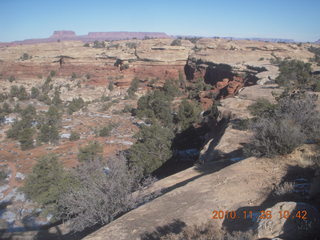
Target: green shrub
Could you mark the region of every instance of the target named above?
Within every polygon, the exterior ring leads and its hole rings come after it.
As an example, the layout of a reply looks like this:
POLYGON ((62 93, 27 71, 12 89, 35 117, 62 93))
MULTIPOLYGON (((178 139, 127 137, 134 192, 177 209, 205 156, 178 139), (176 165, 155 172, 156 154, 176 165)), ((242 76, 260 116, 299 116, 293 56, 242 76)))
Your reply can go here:
POLYGON ((173 80, 166 80, 163 87, 163 91, 169 96, 173 98, 179 95, 179 90, 177 81, 173 80))
POLYGON ((162 91, 156 90, 153 92, 141 97, 138 101, 137 108, 135 112, 136 115, 141 118, 146 117, 151 119, 154 118, 158 119, 158 120, 166 126, 170 126, 172 123, 173 119, 171 111, 171 100, 173 99, 162 91))
POLYGON ((35 132, 36 131, 32 128, 23 128, 21 132, 18 137, 18 140, 20 144, 21 150, 26 150, 30 149, 34 147, 33 143, 34 139, 33 136, 35 132))
POLYGON ((271 103, 266 99, 262 98, 258 98, 257 101, 249 106, 248 109, 252 115, 256 117, 267 116, 271 116, 274 112, 276 105, 271 103))
POLYGON ((33 57, 31 56, 27 53, 23 53, 23 55, 19 58, 24 61, 25 60, 31 59, 33 57))
POLYGON ((101 108, 101 111, 107 111, 109 109, 111 109, 109 108, 113 105, 112 104, 111 102, 107 103, 104 103, 101 108))
POLYGON ((115 126, 114 124, 110 124, 104 127, 99 130, 99 134, 97 134, 101 137, 105 137, 110 136, 112 130, 113 130, 115 126))
POLYGON ((34 99, 38 98, 40 94, 40 92, 38 88, 34 87, 32 87, 31 92, 31 98, 34 99))
POLYGON ((84 100, 80 97, 78 98, 73 98, 73 99, 68 105, 68 114, 72 115, 73 113, 78 111, 82 109, 85 105, 85 104, 84 100))
POLYGON ((280 154, 287 154, 293 151, 298 146, 307 142, 318 142, 320 139, 320 114, 316 109, 316 105, 317 97, 314 95, 306 95, 302 93, 294 93, 280 98, 272 113, 268 114, 263 113, 251 122, 251 128, 254 133, 253 139, 246 149, 246 152, 258 156, 266 156, 268 157, 280 154))
POLYGON ((52 70, 50 72, 50 77, 52 77, 56 76, 56 71, 52 70))
POLYGON ((33 166, 32 171, 27 177, 23 186, 21 189, 26 195, 30 199, 35 202, 39 204, 41 208, 44 208, 46 213, 55 215, 57 213, 58 205, 58 201, 61 195, 65 192, 71 181, 67 174, 63 169, 62 164, 58 160, 58 156, 51 154, 42 157, 38 159, 37 163, 33 166))
POLYGON ((195 123, 199 121, 199 120, 201 109, 199 105, 193 102, 190 102, 184 99, 180 104, 177 116, 179 127, 181 131, 185 130, 190 127, 195 123))
POLYGON ((139 79, 135 78, 131 81, 131 83, 129 89, 128 88, 127 92, 129 96, 129 97, 133 97, 134 96, 136 91, 138 90, 139 84, 139 79))
POLYGON ((82 46, 87 47, 91 46, 88 44, 90 43, 86 43, 82 46))
POLYGON ((72 131, 69 138, 70 141, 76 141, 80 139, 80 134, 76 132, 72 131))
POLYGON ((311 77, 311 71, 312 73, 311 64, 309 63, 305 63, 301 61, 297 60, 283 60, 278 63, 280 73, 276 79, 276 83, 277 83, 281 86, 286 86, 284 87, 303 89, 308 88, 310 87, 311 77))
POLYGON ((103 148, 97 141, 94 141, 85 146, 80 148, 79 151, 78 156, 77 156, 79 161, 82 162, 97 160, 102 158, 103 148))
POLYGON ((35 108, 31 105, 28 106, 28 107, 22 110, 20 114, 21 116, 21 120, 15 121, 12 125, 11 130, 10 128, 7 132, 7 137, 10 138, 17 140, 19 140, 19 136, 21 135, 24 130, 24 129, 28 129, 33 127, 33 124, 37 117, 35 108))
POLYGON ((75 72, 73 72, 71 76, 72 81, 73 80, 77 78, 77 76, 75 72))
POLYGON ((94 48, 104 48, 105 46, 105 42, 103 41, 100 42, 96 40, 95 42, 94 40, 93 47, 94 48))
POLYGON ((11 85, 10 92, 10 97, 17 97, 19 93, 19 87, 17 85, 13 85, 12 87, 11 85))
POLYGON ((11 83, 17 79, 15 77, 11 75, 8 80, 10 81, 8 82, 12 82, 11 83))
POLYGON ((7 102, 4 102, 2 106, 1 112, 6 113, 4 114, 8 114, 12 113, 12 110, 10 106, 7 102))
POLYGON ((42 123, 40 128, 39 139, 42 142, 48 143, 48 142, 52 143, 56 143, 59 139, 59 131, 58 131, 61 119, 61 116, 57 107, 53 106, 50 106, 44 117, 44 119, 42 123))
POLYGON ((171 46, 181 46, 182 44, 182 43, 181 39, 176 39, 171 42, 171 46))
POLYGON ((110 80, 108 87, 109 91, 113 91, 114 89, 114 83, 111 81, 110 80))
POLYGON ((125 105, 122 111, 124 113, 131 113, 133 109, 133 107, 129 105, 125 105))
POLYGON ((151 173, 172 157, 171 143, 174 136, 171 130, 156 123, 149 127, 145 126, 135 135, 136 142, 128 151, 128 157, 130 166, 135 166, 142 170, 142 175, 147 175, 151 173))

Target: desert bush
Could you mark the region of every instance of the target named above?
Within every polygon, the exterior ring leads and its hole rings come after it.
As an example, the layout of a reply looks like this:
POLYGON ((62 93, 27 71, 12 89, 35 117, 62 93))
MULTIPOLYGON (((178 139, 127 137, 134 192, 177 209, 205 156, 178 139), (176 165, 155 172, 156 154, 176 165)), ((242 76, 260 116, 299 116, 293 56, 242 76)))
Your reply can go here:
POLYGON ((131 113, 133 109, 134 108, 130 105, 125 105, 122 111, 124 113, 131 113))
POLYGON ((56 143, 59 139, 59 127, 61 119, 61 115, 59 112, 58 108, 54 106, 50 106, 48 110, 45 114, 43 121, 41 124, 40 131, 38 138, 41 142, 49 143, 56 143))
POLYGON ((320 47, 314 47, 312 46, 308 48, 309 51, 315 54, 315 57, 313 59, 319 66, 320 64, 320 47))
POLYGON ((163 91, 169 96, 173 98, 179 95, 179 93, 178 82, 175 80, 166 80, 163 86, 163 91))
POLYGON ((279 61, 279 65, 278 63, 280 73, 278 77, 276 79, 276 83, 277 83, 281 86, 283 86, 291 88, 296 88, 301 89, 310 88, 311 78, 311 71, 312 73, 311 64, 309 63, 305 63, 301 61, 297 60, 282 60, 284 61, 279 61))
POLYGON ((16 85, 14 85, 10 87, 10 97, 17 97, 19 93, 19 87, 16 85))
POLYGON ((274 190, 274 195, 277 196, 283 196, 293 193, 295 189, 294 188, 294 182, 284 182, 284 183, 277 185, 274 190))
POLYGON ((104 48, 105 46, 105 42, 103 41, 99 42, 97 39, 95 42, 94 40, 93 47, 94 48, 104 48))
POLYGON ((114 89, 114 83, 111 81, 110 80, 108 87, 109 91, 113 91, 114 89))
POLYGON ((165 95, 164 91, 155 90, 155 91, 139 98, 137 108, 134 114, 141 118, 146 117, 150 119, 156 118, 157 119, 163 124, 166 126, 170 126, 172 123, 173 119, 171 111, 171 106, 170 108, 172 98, 166 94, 165 95))
POLYGON ((52 102, 50 98, 47 93, 44 93, 40 95, 39 96, 37 99, 42 102, 48 105, 50 105, 52 102))
POLYGON ((0 102, 2 102, 8 99, 8 97, 7 93, 0 93, 0 102))
POLYGON ((143 175, 147 175, 151 173, 158 168, 165 162, 171 158, 172 154, 171 146, 172 140, 174 136, 171 130, 156 123, 155 123, 149 127, 145 126, 135 135, 136 143, 132 145, 128 152, 128 157, 130 166, 135 166, 143 171, 143 175))
POLYGON ((35 133, 35 130, 32 128, 23 128, 21 132, 18 137, 18 142, 19 140, 21 150, 26 150, 30 149, 34 147, 34 139, 33 137, 35 133))
POLYGON ((176 232, 176 229, 170 229, 170 227, 164 227, 164 229, 159 228, 160 231, 153 232, 145 235, 142 239, 148 239, 153 240, 157 239, 164 240, 252 240, 257 239, 252 231, 243 232, 239 231, 239 232, 235 231, 231 234, 221 229, 211 220, 206 222, 199 225, 193 225, 184 227, 185 224, 177 222, 183 227, 181 232, 176 232))
POLYGON ((128 42, 126 43, 126 47, 127 47, 131 49, 135 49, 137 47, 137 43, 133 42, 128 42))
POLYGON ((71 182, 67 174, 63 169, 62 164, 58 160, 58 156, 50 154, 42 157, 38 159, 37 163, 33 166, 32 171, 27 177, 21 191, 25 193, 28 198, 37 203, 45 210, 45 213, 56 215, 58 207, 58 201, 62 193, 66 190, 69 183, 71 182))
POLYGON ((114 129, 115 125, 113 124, 108 124, 108 125, 104 127, 99 130, 99 134, 97 134, 101 137, 105 137, 110 136, 112 130, 114 129))
POLYGON ((68 114, 72 115, 73 113, 78 111, 84 107, 85 106, 85 102, 84 101, 81 97, 77 98, 73 98, 73 100, 69 103, 67 108, 68 114))
POLYGON ((7 102, 4 102, 2 106, 1 111, 3 113, 8 114, 12 113, 12 110, 10 106, 7 102))
POLYGON ((22 110, 20 114, 21 118, 21 120, 15 121, 12 125, 11 129, 8 130, 7 133, 6 132, 8 138, 13 138, 11 139, 19 140, 19 137, 24 130, 24 129, 28 129, 33 127, 33 124, 37 117, 35 108, 33 106, 29 105, 28 107, 22 110))
POLYGON ((134 78, 131 83, 129 89, 128 88, 127 92, 129 96, 130 97, 134 96, 135 92, 138 90, 139 84, 139 80, 138 78, 134 78))
POLYGON ((82 162, 87 162, 95 160, 100 159, 102 158, 103 148, 97 141, 92 141, 94 142, 89 142, 89 144, 83 147, 79 148, 79 152, 77 156, 79 161, 82 162))
POLYGON ((235 129, 243 131, 248 130, 250 125, 250 119, 234 119, 232 122, 232 128, 235 129))
POLYGON ((170 45, 173 46, 181 46, 182 44, 182 43, 181 39, 174 39, 171 43, 170 45))
POLYGON ((317 97, 314 95, 307 95, 300 92, 285 96, 279 99, 277 104, 274 108, 273 113, 266 115, 262 114, 253 121, 251 127, 254 133, 252 144, 247 147, 247 150, 254 155, 259 156, 271 156, 281 154, 288 154, 298 146, 307 142, 315 142, 319 141, 320 119, 320 115, 316 108, 317 97))
POLYGON ((73 80, 77 78, 77 76, 75 72, 72 72, 71 79, 73 80))
POLYGON ((57 107, 61 106, 62 102, 63 102, 61 98, 60 99, 60 94, 61 94, 58 88, 56 88, 54 94, 53 98, 52 99, 52 104, 56 106, 57 107))
POLYGON ((101 107, 101 111, 105 111, 109 110, 112 105, 112 103, 110 102, 108 103, 104 103, 101 107))
POLYGON ((251 104, 248 108, 249 111, 253 116, 258 117, 263 116, 268 117, 266 116, 271 116, 274 112, 276 105, 271 103, 266 99, 262 98, 258 98, 255 103, 251 104))
POLYGON ((179 128, 181 131, 185 130, 190 127, 195 123, 199 121, 200 117, 201 107, 196 103, 192 101, 191 102, 184 99, 181 103, 178 110, 177 117, 179 128))
POLYGON ((56 76, 56 71, 52 70, 50 72, 50 77, 52 77, 56 76))
POLYGON ((120 66, 120 71, 127 69, 129 69, 129 64, 127 63, 123 64, 120 66))
POLYGON ((23 53, 23 55, 19 58, 24 61, 25 60, 31 59, 33 57, 27 53, 23 53))
POLYGON ((142 193, 142 189, 154 181, 149 178, 140 183, 139 172, 134 169, 128 169, 126 160, 122 155, 111 157, 104 162, 99 160, 91 161, 85 164, 81 164, 71 172, 73 179, 77 179, 77 184, 62 196, 59 202, 61 213, 61 217, 65 220, 69 221, 72 230, 79 231, 97 224, 105 224, 110 222, 121 214, 133 208, 139 204, 148 200, 142 193))
POLYGON ((16 78, 15 77, 11 75, 8 79, 10 83, 11 81, 11 83, 16 80, 16 78))
POLYGON ((69 140, 72 141, 76 141, 80 139, 80 134, 76 132, 72 131, 70 135, 70 136, 69 140))
POLYGON ((32 87, 31 92, 31 98, 34 99, 38 98, 40 94, 40 92, 38 88, 34 87, 32 87))
POLYGON ((86 43, 82 46, 86 47, 90 47, 89 43, 86 43))

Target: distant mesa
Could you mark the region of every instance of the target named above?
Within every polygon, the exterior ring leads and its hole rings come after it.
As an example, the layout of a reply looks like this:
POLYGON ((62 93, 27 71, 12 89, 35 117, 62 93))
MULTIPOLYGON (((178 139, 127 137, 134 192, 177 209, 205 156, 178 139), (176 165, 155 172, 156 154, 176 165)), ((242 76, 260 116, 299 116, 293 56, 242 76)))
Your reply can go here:
POLYGON ((61 31, 54 31, 53 35, 49 38, 72 38, 76 37, 76 35, 74 31, 67 31, 63 30, 61 31))
POLYGON ((320 44, 320 39, 315 42, 316 43, 320 44))
POLYGON ((54 31, 52 35, 48 38, 36 39, 28 39, 20 41, 15 41, 7 43, 0 43, 0 46, 8 46, 28 44, 45 43, 49 42, 66 41, 78 41, 89 42, 97 40, 101 41, 104 40, 122 40, 131 39, 136 38, 134 39, 155 38, 172 38, 165 33, 159 32, 90 32, 86 35, 76 35, 75 31, 63 30, 58 31, 54 31))

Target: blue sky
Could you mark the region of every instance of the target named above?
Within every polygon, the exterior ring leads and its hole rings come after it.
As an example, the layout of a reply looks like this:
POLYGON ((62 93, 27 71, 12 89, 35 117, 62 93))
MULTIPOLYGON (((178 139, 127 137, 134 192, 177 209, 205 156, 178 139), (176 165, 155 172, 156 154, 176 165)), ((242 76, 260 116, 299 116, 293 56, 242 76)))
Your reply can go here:
POLYGON ((136 31, 165 32, 171 35, 231 36, 236 37, 255 37, 288 38, 300 41, 314 41, 320 39, 320 0, 206 0, 202 1, 176 0, 111 0, 76 0, 0 0, 0 41, 6 41, 21 40, 31 38, 45 38, 51 35, 54 30, 73 30, 78 35, 84 35, 89 32, 102 31, 136 31))

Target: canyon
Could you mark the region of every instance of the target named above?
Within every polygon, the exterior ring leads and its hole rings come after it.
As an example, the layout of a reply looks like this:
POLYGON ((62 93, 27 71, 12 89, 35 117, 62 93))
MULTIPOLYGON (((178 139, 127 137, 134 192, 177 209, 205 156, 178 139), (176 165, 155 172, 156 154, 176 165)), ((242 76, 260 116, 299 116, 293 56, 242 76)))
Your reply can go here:
MULTIPOLYGON (((266 199, 273 190, 273 186, 279 184, 286 175, 288 166, 309 166, 305 159, 314 155, 313 145, 305 145, 291 155, 270 161, 264 159, 250 158, 244 159, 241 153, 242 145, 250 139, 251 131, 241 131, 233 128, 231 122, 237 119, 252 117, 246 108, 262 96, 274 101, 273 94, 283 92, 274 82, 279 73, 278 66, 271 63, 274 59, 298 59, 307 63, 315 55, 307 49, 317 44, 278 43, 258 41, 202 38, 194 42, 182 38, 179 44, 174 44, 172 39, 164 33, 90 33, 85 36, 77 36, 71 31, 56 31, 49 39, 42 42, 34 40, 6 45, 0 44, 0 71, 1 93, 8 93, 13 85, 24 86, 29 93, 33 87, 40 88, 44 80, 51 75, 53 88, 60 87, 62 101, 68 101, 81 96, 88 104, 87 109, 70 115, 64 114, 62 119, 61 138, 58 144, 42 144, 30 150, 22 151, 16 141, 7 139, 6 132, 11 126, 10 120, 0 127, 0 164, 10 170, 7 187, 1 193, 1 203, 16 202, 3 211, 15 213, 25 208, 24 204, 29 204, 20 200, 16 190, 24 183, 20 177, 29 174, 38 157, 50 153, 57 153, 66 168, 72 168, 78 165, 77 152, 79 147, 94 139, 103 145, 103 153, 105 157, 129 148, 134 142, 133 136, 144 122, 128 113, 120 111, 127 106, 136 107, 137 99, 126 98, 127 91, 134 79, 139 79, 138 97, 163 86, 164 82, 179 79, 191 83, 201 82, 211 87, 199 93, 199 101, 203 111, 207 111, 216 100, 220 100, 219 110, 221 114, 220 121, 227 117, 228 121, 219 138, 211 132, 207 132, 205 145, 201 146, 199 159, 206 164, 193 166, 165 177, 156 182, 150 191, 162 190, 162 194, 157 198, 124 215, 97 231, 89 235, 84 239, 143 239, 142 235, 150 233, 178 219, 186 224, 197 224, 207 220, 214 209, 240 209, 245 206, 265 209, 275 203, 266 199), (107 124, 117 124, 111 135, 107 137, 96 136, 96 128, 107 124), (63 134, 70 134, 72 129, 80 133, 80 139, 71 143, 63 134), (110 105, 108 109, 102 110, 102 97, 110 97, 110 105), (95 47, 93 40, 103 41, 104 47, 95 47), (119 39, 136 38, 128 40, 104 41, 119 39), (114 85, 114 90, 109 89, 110 82, 114 85)), ((26 231, 22 237, 31 239, 37 234, 47 234, 45 239, 58 239, 61 234, 68 234, 68 226, 60 225, 37 233, 26 231)), ((32 103, 38 111, 46 111, 48 106, 35 100, 21 101, 21 107, 32 103)), ((16 223, 9 222, 12 231, 23 226, 21 219, 15 219, 16 223)), ((20 232, 4 235, 19 239, 20 232)), ((217 225, 228 227, 228 223, 218 220, 217 225)), ((311 181, 307 173, 303 172, 300 177, 306 178, 311 181)), ((319 71, 319 66, 313 64, 314 71, 319 71)), ((19 103, 18 99, 14 98, 10 104, 19 103)), ((14 120, 18 116, 13 113, 9 116, 14 120)), ((53 90, 48 95, 53 98, 53 90)))

